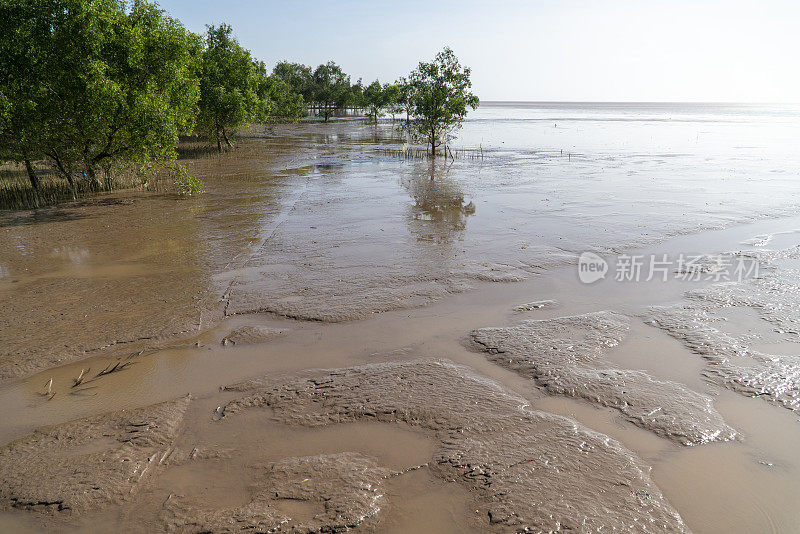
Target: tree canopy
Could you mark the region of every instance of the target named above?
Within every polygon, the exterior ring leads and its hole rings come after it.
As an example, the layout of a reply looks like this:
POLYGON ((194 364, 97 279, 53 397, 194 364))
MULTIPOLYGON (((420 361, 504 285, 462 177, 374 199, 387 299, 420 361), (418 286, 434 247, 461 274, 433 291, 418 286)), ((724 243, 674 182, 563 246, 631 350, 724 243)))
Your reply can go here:
POLYGON ((5 121, 0 135, 7 158, 18 161, 47 158, 70 182, 77 167, 85 173, 96 188, 102 187, 95 172, 102 167, 110 180, 110 168, 117 162, 173 157, 179 132, 190 130, 193 126, 198 96, 197 69, 200 43, 181 24, 150 3, 140 0, 128 3, 121 0, 4 0, 0 5, 0 79, 5 121))
POLYGON ((333 113, 347 104, 351 96, 351 92, 350 77, 333 61, 329 61, 328 63, 320 65, 315 69, 311 78, 312 82, 313 100, 319 105, 321 113, 326 123, 333 113))
POLYGON ((306 102, 313 102, 314 97, 311 78, 313 72, 311 67, 302 64, 283 61, 276 64, 273 70, 272 74, 287 84, 291 91, 301 95, 306 102))
POLYGON ((430 63, 420 62, 418 66, 409 76, 406 88, 411 118, 406 126, 410 134, 417 140, 426 142, 430 147, 434 157, 436 148, 447 143, 461 126, 467 114, 467 108, 476 109, 480 101, 471 91, 470 68, 461 66, 453 51, 446 46, 430 63))
POLYGON ((232 136, 246 124, 296 120, 311 111, 319 114, 325 122, 340 110, 349 106, 364 110, 375 123, 383 113, 406 113, 405 128, 415 140, 425 141, 433 153, 443 143, 447 143, 462 124, 468 109, 478 106, 478 99, 471 93, 470 68, 462 67, 450 48, 446 48, 430 63, 421 62, 409 76, 391 84, 352 82, 350 76, 332 60, 315 68, 283 60, 270 71, 236 40, 230 25, 209 25, 203 37, 187 31, 181 23, 147 0, 0 0, 0 160, 24 163, 33 188, 40 186, 34 167, 42 161, 67 180, 74 193, 77 178, 85 179, 92 189, 112 189, 114 170, 124 165, 152 166, 153 162, 174 161, 179 135, 197 132, 206 133, 219 149, 232 146, 232 136))
POLYGON ((377 122, 378 117, 386 105, 386 94, 383 87, 377 79, 364 89, 363 96, 367 111, 368 116, 375 122, 377 122))
POLYGON ((202 57, 202 66, 200 76, 200 91, 198 128, 208 133, 217 144, 218 150, 222 151, 222 141, 228 147, 232 147, 232 137, 236 130, 249 123, 297 119, 305 113, 305 105, 302 95, 293 88, 291 84, 276 74, 269 74, 263 62, 253 59, 250 52, 242 47, 235 38, 231 26, 223 24, 219 26, 208 25, 202 57))
POLYGON ((258 70, 248 50, 244 49, 232 35, 232 28, 225 24, 218 26, 207 26, 205 48, 202 55, 202 69, 200 79, 200 93, 198 127, 211 135, 220 150, 223 139, 230 148, 232 133, 238 128, 256 118, 265 117, 268 113, 268 101, 260 97, 258 91, 258 70))

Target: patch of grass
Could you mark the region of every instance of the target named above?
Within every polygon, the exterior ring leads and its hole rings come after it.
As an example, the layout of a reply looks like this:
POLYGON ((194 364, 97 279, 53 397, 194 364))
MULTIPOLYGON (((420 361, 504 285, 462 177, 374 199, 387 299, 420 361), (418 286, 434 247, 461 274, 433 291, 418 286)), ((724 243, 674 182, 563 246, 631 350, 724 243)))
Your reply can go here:
POLYGON ((202 180, 190 174, 183 165, 180 165, 176 172, 174 183, 178 188, 179 194, 188 196, 194 194, 202 193, 204 191, 205 185, 202 180))
MULTIPOLYGON (((48 170, 38 169, 39 189, 32 188, 24 167, 8 164, 0 166, 0 209, 13 210, 36 209, 98 194, 87 180, 79 176, 75 177, 74 188, 62 177, 48 170)), ((130 165, 116 169, 113 175, 113 184, 103 180, 103 191, 133 189, 157 192, 177 192, 183 195, 189 195, 202 192, 205 184, 199 179, 190 175, 184 165, 173 162, 165 164, 130 165)))
POLYGON ((202 140, 198 140, 195 138, 186 138, 177 148, 178 160, 193 159, 197 159, 218 156, 219 154, 217 147, 208 143, 208 141, 202 140))
MULTIPOLYGON (((0 171, 0 209, 18 210, 23 209, 34 209, 57 204, 96 194, 87 180, 76 178, 74 188, 63 178, 51 173, 38 173, 39 181, 39 189, 32 188, 24 170, 4 169, 0 171)), ((114 177, 114 189, 145 188, 141 178, 131 173, 123 173, 114 177)))

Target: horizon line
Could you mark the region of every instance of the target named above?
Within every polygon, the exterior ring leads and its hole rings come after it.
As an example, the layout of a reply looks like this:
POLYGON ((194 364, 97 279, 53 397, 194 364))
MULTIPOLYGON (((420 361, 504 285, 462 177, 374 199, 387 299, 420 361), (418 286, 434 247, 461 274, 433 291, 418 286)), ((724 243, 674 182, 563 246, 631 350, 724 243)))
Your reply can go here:
POLYGON ((621 100, 617 101, 613 100, 516 100, 485 99, 480 101, 481 104, 485 103, 490 104, 500 103, 505 104, 525 103, 530 104, 703 104, 726 105, 800 105, 800 101, 785 102, 779 101, 722 101, 688 100, 683 101, 671 100, 621 100))

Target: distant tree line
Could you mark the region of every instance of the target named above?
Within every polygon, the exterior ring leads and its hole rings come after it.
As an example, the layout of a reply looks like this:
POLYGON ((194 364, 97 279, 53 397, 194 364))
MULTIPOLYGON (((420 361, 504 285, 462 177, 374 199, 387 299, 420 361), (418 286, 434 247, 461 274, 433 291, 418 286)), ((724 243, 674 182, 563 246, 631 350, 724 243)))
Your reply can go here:
POLYGON ((414 140, 425 143, 430 149, 432 156, 436 156, 436 149, 449 142, 466 117, 468 109, 475 109, 480 101, 471 91, 470 69, 461 65, 450 47, 445 47, 430 63, 422 62, 406 77, 402 77, 393 83, 382 84, 377 79, 365 87, 360 79, 354 85, 341 68, 332 61, 313 69, 306 65, 288 62, 279 62, 273 70, 273 75, 283 80, 292 92, 299 93, 326 122, 338 110, 349 107, 365 110, 374 123, 384 113, 390 113, 393 119, 396 114, 405 114, 403 128, 414 140))
POLYGON ((374 122, 384 113, 405 114, 404 129, 417 140, 424 141, 434 151, 459 127, 468 107, 477 107, 478 99, 470 93, 469 69, 461 67, 450 49, 443 50, 432 63, 421 63, 409 76, 391 84, 351 82, 350 77, 332 61, 314 68, 291 62, 279 62, 271 72, 236 41, 230 25, 208 26, 205 35, 194 34, 152 2, 141 0, 0 0, 0 160, 24 163, 33 189, 39 186, 33 162, 43 161, 72 186, 79 176, 96 190, 113 188, 114 171, 122 166, 151 166, 155 162, 175 162, 180 134, 206 134, 220 151, 231 147, 234 133, 247 124, 298 120, 310 111, 327 121, 345 107, 363 109, 374 122))

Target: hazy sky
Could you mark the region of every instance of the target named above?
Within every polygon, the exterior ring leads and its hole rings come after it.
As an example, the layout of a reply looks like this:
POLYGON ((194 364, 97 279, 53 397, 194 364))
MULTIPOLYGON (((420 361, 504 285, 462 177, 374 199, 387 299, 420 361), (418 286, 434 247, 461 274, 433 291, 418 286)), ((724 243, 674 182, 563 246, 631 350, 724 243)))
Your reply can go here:
POLYGON ((414 0, 387 2, 376 0, 315 1, 309 0, 161 0, 160 5, 195 31, 203 31, 205 23, 230 23, 241 43, 269 65, 283 59, 314 65, 333 59, 356 79, 390 81, 412 69, 420 59, 431 59, 445 44, 452 47, 462 62, 472 67, 474 92, 485 100, 672 101, 800 102, 800 0, 779 0, 537 0, 522 1, 414 0))

